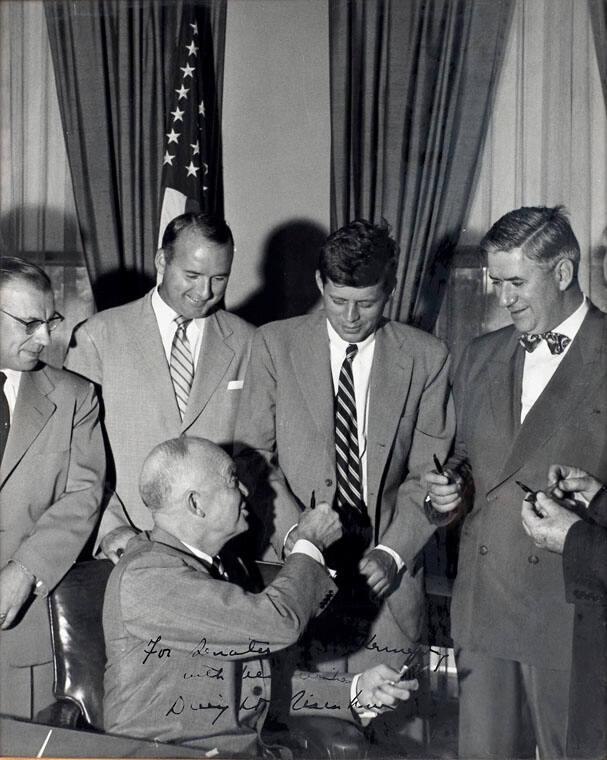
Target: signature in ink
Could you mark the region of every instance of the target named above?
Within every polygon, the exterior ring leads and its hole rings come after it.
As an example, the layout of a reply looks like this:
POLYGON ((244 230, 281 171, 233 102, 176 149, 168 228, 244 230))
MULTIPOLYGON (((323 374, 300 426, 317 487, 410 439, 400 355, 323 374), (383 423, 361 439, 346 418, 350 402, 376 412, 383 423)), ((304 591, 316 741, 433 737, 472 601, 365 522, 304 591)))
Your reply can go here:
POLYGON ((159 647, 157 646, 161 640, 161 636, 159 635, 154 639, 150 639, 147 646, 149 648, 143 649, 146 655, 141 664, 146 664, 146 663, 151 655, 155 654, 159 660, 165 657, 170 657, 171 653, 171 649, 168 647, 159 647))

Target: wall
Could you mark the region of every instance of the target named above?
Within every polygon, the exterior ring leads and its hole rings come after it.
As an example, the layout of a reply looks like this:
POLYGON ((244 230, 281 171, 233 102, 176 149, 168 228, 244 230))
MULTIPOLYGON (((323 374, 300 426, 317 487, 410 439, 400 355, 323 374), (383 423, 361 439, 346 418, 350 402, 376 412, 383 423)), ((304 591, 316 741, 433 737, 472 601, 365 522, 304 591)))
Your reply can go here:
POLYGON ((327 234, 329 221, 330 142, 328 32, 328 0, 229 0, 228 5, 223 111, 223 150, 226 217, 234 233, 238 251, 227 296, 227 308, 237 309, 250 319, 260 321, 304 310, 312 299, 312 292, 308 290, 314 263, 314 246, 327 234), (272 287, 294 281, 280 304, 266 288, 269 274, 272 287))

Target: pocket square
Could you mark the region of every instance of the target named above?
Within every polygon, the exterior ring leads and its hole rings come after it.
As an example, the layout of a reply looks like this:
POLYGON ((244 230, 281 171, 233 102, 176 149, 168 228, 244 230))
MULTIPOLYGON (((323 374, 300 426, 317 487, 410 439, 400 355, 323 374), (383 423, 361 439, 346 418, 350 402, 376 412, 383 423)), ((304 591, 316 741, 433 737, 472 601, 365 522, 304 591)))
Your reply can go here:
POLYGON ((227 386, 227 390, 238 390, 242 389, 244 380, 232 380, 234 381, 229 381, 227 386))

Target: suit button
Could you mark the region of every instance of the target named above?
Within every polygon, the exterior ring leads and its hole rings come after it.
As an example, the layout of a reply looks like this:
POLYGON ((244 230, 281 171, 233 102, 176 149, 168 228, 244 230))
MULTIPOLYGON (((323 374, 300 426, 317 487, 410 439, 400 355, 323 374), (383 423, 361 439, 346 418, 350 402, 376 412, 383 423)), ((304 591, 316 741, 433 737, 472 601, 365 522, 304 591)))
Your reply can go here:
POLYGON ((332 479, 328 478, 325 480, 325 484, 327 487, 331 487, 333 484, 333 483, 332 479))
POLYGON ((536 555, 530 555, 528 558, 528 562, 531 564, 538 564, 539 562, 539 557, 536 555))
POLYGON ((481 545, 479 548, 479 553, 484 556, 485 555, 488 553, 488 547, 484 545, 481 545))
POLYGON ((262 687, 260 686, 254 686, 252 690, 253 695, 258 696, 260 696, 262 693, 262 687))

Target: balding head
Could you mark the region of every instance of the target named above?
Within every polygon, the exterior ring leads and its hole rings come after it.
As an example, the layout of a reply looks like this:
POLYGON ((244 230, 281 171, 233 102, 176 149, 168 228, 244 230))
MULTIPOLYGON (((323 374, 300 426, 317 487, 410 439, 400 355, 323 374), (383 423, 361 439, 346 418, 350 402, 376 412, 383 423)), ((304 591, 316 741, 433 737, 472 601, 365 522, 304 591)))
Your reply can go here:
POLYGON ((207 551, 207 543, 219 543, 218 547, 208 553, 216 553, 228 539, 247 528, 242 498, 233 461, 220 447, 208 440, 202 438, 182 436, 157 445, 146 458, 140 475, 139 488, 142 499, 154 516, 155 523, 178 538, 207 551), (204 545, 199 545, 202 537, 204 545))

